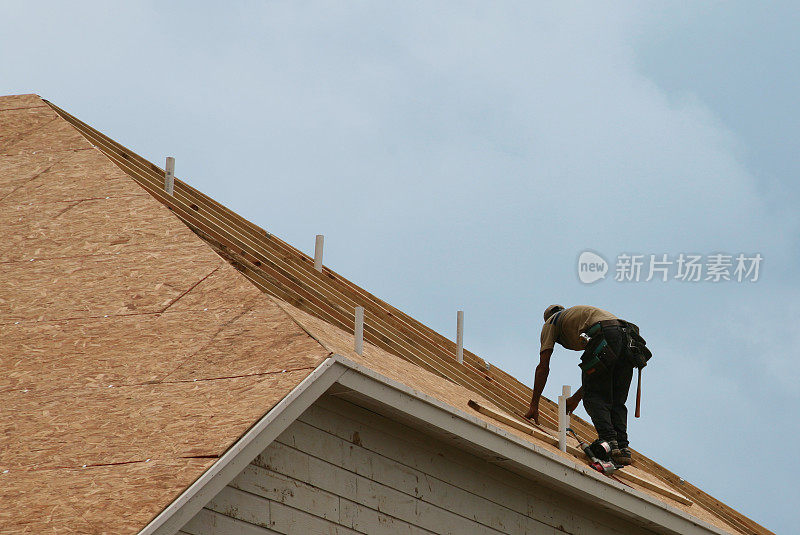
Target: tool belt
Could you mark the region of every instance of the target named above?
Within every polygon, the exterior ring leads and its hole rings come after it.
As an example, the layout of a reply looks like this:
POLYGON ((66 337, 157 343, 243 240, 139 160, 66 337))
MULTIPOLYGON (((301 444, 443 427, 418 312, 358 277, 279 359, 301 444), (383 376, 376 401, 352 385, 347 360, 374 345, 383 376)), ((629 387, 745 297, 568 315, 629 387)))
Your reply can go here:
POLYGON ((599 321, 588 328, 584 334, 590 337, 581 359, 580 368, 589 375, 610 370, 620 357, 627 358, 632 366, 641 369, 646 365, 652 354, 646 346, 646 342, 639 334, 639 328, 634 324, 620 319, 613 319, 599 321), (603 334, 603 327, 620 326, 625 342, 622 355, 617 355, 609 346, 603 334))
POLYGON ((578 366, 588 375, 604 372, 611 369, 617 358, 616 354, 610 349, 606 340, 596 336, 595 339, 591 339, 578 366), (596 338, 597 342, 593 343, 596 338))
MULTIPOLYGON (((586 375, 602 374, 612 368, 617 360, 618 356, 610 347, 602 332, 603 322, 598 322, 591 326, 586 332, 589 339, 581 359, 579 366, 586 375)), ((612 325, 618 325, 615 320, 609 320, 616 322, 612 325)))

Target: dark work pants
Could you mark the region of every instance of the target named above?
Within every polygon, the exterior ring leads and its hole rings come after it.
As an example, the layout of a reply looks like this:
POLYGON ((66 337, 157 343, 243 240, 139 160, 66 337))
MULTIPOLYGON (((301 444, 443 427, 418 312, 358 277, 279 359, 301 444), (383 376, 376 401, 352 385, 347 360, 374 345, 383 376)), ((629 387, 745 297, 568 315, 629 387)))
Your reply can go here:
POLYGON ((611 441, 616 440, 620 447, 627 447, 629 443, 627 433, 627 409, 625 405, 628 395, 633 373, 633 367, 624 353, 626 349, 624 334, 618 326, 603 327, 602 332, 610 348, 618 356, 611 369, 589 375, 582 373, 583 397, 583 404, 595 427, 601 440, 611 441))

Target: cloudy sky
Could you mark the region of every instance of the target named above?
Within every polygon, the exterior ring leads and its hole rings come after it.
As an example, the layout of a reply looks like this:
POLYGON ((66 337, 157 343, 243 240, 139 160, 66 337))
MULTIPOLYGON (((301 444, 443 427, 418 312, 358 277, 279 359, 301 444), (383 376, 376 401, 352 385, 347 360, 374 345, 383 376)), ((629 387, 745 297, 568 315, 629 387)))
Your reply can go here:
MULTIPOLYGON (((800 13, 795 3, 711 2, 691 7, 678 2, 607 5, 518 2, 251 2, 227 3, 225 9, 201 2, 75 3, 1 2, 0 7, 0 94, 38 93, 154 162, 176 156, 176 175, 303 250, 311 253, 316 233, 326 234, 326 264, 443 333, 454 337, 456 309, 466 310, 466 346, 531 385, 543 308, 551 303, 598 305, 638 324, 656 354, 645 372, 643 419, 631 422, 632 446, 775 532, 794 532, 800 475, 795 444, 800 441, 797 319, 800 315, 798 181, 800 13), (615 282, 617 255, 623 254, 652 255, 762 254, 758 282, 695 282, 669 281, 615 282), (584 250, 596 251, 610 263, 607 278, 588 286, 577 279, 577 257, 584 250)), ((556 349, 546 396, 555 397, 563 384, 578 385, 577 353, 556 349)))

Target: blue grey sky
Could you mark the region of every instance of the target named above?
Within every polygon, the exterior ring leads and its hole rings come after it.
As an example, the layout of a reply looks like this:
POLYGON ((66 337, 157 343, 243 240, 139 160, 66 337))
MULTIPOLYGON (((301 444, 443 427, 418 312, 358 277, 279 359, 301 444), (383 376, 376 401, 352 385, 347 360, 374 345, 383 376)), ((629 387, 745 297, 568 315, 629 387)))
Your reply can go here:
MULTIPOLYGON (((176 175, 299 248, 312 253, 315 233, 326 234, 325 264, 452 338, 457 308, 466 310, 465 345, 530 385, 537 358, 542 309, 550 303, 598 305, 640 325, 655 354, 644 375, 643 419, 631 421, 632 446, 777 533, 795 532, 800 474, 794 444, 800 442, 797 319, 800 315, 798 186, 800 12, 792 2, 635 3, 600 7, 596 3, 414 2, 230 2, 223 8, 207 2, 1 2, 0 7, 0 94, 36 92, 156 163, 175 155, 176 175), (614 282, 615 256, 625 254, 760 253, 764 258, 758 282, 614 282), (598 252, 613 264, 607 279, 585 286, 577 278, 576 259, 586 248, 598 252)), ((562 384, 579 385, 578 354, 557 348, 546 396, 555 398, 562 384)))

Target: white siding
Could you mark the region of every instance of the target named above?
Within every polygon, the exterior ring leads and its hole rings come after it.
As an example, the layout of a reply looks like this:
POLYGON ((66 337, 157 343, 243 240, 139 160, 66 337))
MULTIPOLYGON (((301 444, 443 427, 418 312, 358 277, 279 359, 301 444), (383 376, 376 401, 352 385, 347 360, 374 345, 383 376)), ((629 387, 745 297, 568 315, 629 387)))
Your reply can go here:
POLYGON ((245 535, 286 534, 470 534, 617 535, 649 532, 624 522, 605 511, 568 499, 506 470, 369 411, 338 399, 326 397, 314 404, 181 530, 192 535, 237 534, 245 535))

